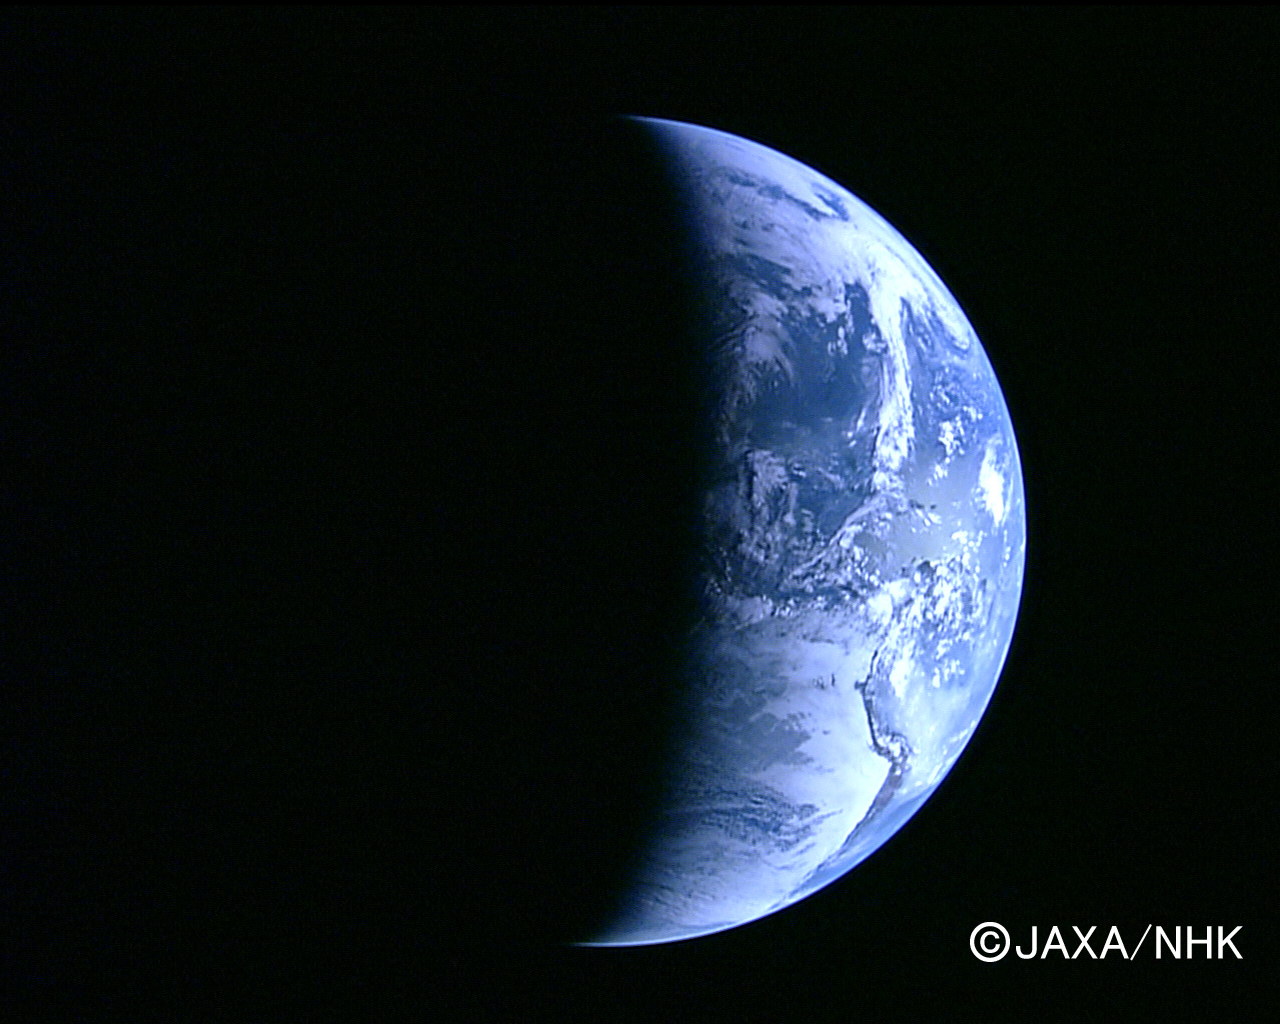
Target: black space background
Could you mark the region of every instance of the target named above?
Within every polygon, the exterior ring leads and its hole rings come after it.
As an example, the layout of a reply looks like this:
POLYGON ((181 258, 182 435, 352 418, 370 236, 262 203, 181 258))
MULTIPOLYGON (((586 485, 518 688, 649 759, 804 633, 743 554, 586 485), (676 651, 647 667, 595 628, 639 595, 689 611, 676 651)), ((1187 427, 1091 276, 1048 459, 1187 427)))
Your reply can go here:
POLYGON ((1260 11, 285 11, 5 12, 0 40, 0 549, 1 553, 0 999, 27 1019, 238 1020, 749 1020, 1142 1018, 1275 1007, 1275 577, 1279 19, 1260 11), (1027 581, 1017 632, 999 689, 973 741, 939 792, 883 850, 835 885, 790 910, 720 936, 647 950, 589 950, 558 944, 607 891, 646 815, 680 616, 696 390, 667 203, 642 147, 598 122, 625 112, 692 120, 761 141, 825 172, 871 204, 922 251, 966 309, 1002 381, 1021 445, 1029 512, 1027 581), (993 918, 1024 941, 1030 926, 1118 925, 1129 942, 1148 924, 1241 925, 1242 962, 1102 961, 978 963, 967 948, 972 926, 993 918))

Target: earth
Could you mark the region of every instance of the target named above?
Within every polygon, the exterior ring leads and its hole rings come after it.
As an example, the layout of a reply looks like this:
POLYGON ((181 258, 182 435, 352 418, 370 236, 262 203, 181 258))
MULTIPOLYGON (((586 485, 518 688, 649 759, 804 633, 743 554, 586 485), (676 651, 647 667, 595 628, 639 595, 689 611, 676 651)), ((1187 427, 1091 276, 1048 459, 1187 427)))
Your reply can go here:
POLYGON ((1024 576, 1025 516, 1021 468, 1011 420, 991 364, 959 305, 918 252, 886 221, 840 185, 773 149, 718 131, 677 122, 643 119, 664 150, 683 196, 707 313, 707 366, 715 383, 707 412, 710 446, 701 521, 699 604, 684 692, 684 734, 670 768, 667 807, 615 916, 587 945, 641 945, 720 932, 779 910, 830 884, 882 846, 934 793, 969 741, 992 695, 1012 639, 1024 576))

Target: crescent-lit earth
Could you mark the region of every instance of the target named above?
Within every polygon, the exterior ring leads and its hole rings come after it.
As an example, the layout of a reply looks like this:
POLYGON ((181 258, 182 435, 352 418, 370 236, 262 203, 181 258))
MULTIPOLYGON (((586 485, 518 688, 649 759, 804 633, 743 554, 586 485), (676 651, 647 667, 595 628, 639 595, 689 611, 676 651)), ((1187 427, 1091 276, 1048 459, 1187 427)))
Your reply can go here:
POLYGON ((685 200, 695 264, 709 311, 706 344, 714 385, 709 421, 709 463, 701 507, 698 618, 692 625, 681 742, 670 772, 670 799, 615 916, 587 945, 642 945, 706 935, 761 918, 820 890, 876 851, 923 805, 958 759, 991 699, 1012 638, 1024 578, 1025 514, 1022 475, 1011 420, 992 366, 960 306, 918 252, 878 214, 835 182, 779 152, 722 132, 672 121, 642 120, 660 142, 685 200))

